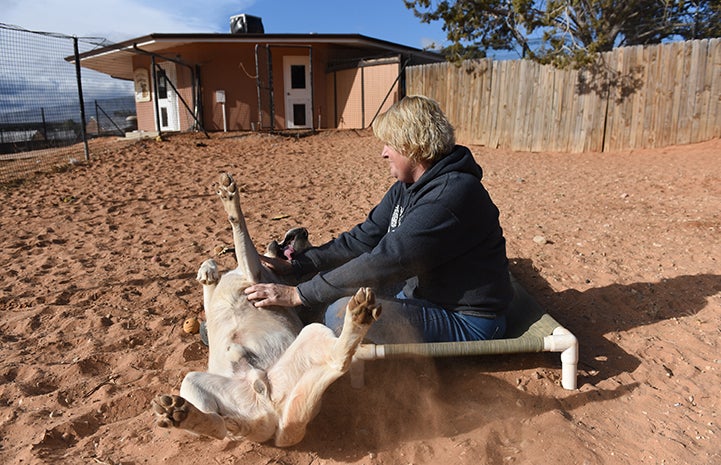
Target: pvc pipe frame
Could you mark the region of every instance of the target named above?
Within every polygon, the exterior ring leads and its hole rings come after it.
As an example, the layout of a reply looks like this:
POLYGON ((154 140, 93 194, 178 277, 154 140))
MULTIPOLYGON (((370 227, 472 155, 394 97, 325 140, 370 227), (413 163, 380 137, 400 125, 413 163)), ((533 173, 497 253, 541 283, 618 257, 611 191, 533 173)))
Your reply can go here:
POLYGON ((555 328, 552 335, 544 337, 544 351, 549 352, 561 352, 562 374, 561 382, 564 389, 571 390, 577 389, 577 370, 579 354, 577 338, 566 328, 560 326, 555 328))
MULTIPOLYGON (((579 353, 577 338, 566 328, 559 326, 554 329, 552 334, 543 338, 543 352, 552 352, 561 353, 562 372, 561 383, 563 388, 569 390, 577 390, 577 369, 579 353)), ((351 385, 355 388, 362 388, 364 384, 365 361, 386 359, 385 345, 361 344, 357 350, 350 367, 351 385)), ((461 353, 457 355, 488 355, 482 352, 469 353, 465 350, 461 353)), ((459 348, 463 347, 464 342, 451 343, 459 348)), ((415 355, 427 355, 424 353, 419 353, 415 355)))

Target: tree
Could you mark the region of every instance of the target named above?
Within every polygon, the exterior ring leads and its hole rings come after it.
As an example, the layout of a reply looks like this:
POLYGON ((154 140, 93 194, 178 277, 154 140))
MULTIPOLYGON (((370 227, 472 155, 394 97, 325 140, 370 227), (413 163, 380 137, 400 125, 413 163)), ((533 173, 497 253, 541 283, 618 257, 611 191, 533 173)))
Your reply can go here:
POLYGON ((451 44, 442 51, 450 61, 457 61, 485 56, 487 50, 519 50, 523 57, 543 63, 550 63, 559 66, 588 64, 599 53, 620 46, 655 44, 671 39, 688 40, 721 36, 721 0, 458 0, 454 1, 404 0, 405 6, 424 22, 441 21, 451 44))

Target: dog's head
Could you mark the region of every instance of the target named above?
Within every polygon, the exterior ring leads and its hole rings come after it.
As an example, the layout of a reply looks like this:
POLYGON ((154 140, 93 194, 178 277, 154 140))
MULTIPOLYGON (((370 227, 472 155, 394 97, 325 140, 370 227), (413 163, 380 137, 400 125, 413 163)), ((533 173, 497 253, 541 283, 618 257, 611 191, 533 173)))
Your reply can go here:
POLYGON ((297 227, 289 230, 285 235, 283 239, 279 244, 275 239, 268 245, 265 255, 269 257, 278 258, 284 258, 290 261, 293 257, 293 254, 308 249, 312 246, 308 239, 308 232, 306 228, 301 227, 297 227))

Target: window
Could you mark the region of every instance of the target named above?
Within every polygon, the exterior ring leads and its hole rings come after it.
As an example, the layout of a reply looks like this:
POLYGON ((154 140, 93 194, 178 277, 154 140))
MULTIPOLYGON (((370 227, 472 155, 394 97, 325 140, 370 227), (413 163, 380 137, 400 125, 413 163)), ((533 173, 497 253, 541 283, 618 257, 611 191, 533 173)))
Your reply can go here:
POLYGON ((168 91, 167 78, 166 74, 164 70, 157 70, 158 92, 158 99, 168 99, 168 91))
POLYGON ((291 89, 306 89, 306 80, 305 65, 291 65, 290 69, 291 77, 291 89))

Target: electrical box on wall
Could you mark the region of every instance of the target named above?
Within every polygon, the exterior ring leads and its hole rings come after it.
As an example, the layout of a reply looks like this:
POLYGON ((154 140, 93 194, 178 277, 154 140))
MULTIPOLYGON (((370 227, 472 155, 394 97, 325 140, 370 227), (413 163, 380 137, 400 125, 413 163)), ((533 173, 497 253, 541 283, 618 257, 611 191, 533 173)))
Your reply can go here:
POLYGON ((223 90, 216 90, 215 93, 215 97, 216 103, 224 103, 226 102, 225 91, 223 90))

